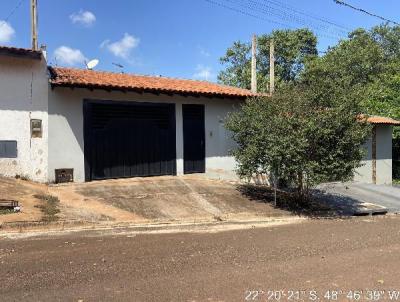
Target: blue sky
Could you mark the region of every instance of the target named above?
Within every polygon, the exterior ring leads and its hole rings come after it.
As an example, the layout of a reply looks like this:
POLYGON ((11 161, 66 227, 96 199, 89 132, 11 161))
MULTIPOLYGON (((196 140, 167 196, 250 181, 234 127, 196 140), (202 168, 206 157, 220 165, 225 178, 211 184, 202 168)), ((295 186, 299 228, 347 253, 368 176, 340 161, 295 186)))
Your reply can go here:
MULTIPOLYGON (((250 40, 252 33, 261 34, 282 28, 300 28, 307 24, 318 30, 319 40, 319 50, 324 51, 330 45, 336 44, 339 38, 345 36, 347 30, 362 27, 368 28, 381 23, 381 21, 336 4, 331 0, 210 0, 213 4, 206 0, 116 0, 112 1, 92 0, 38 0, 39 12, 39 43, 47 45, 49 63, 64 66, 84 67, 83 61, 98 58, 100 62, 96 69, 101 70, 120 71, 113 63, 123 64, 125 72, 215 81, 221 66, 218 60, 235 40, 250 40), (342 27, 320 21, 322 18, 342 27), (306 15, 294 12, 305 11, 306 15)), ((29 0, 6 0, 0 1, 0 44, 21 47, 30 47, 30 37, 29 0), (21 1, 20 5, 5 25, 3 22, 21 1)), ((345 0, 350 3, 386 17, 399 21, 398 15, 400 4, 398 0, 345 0)))

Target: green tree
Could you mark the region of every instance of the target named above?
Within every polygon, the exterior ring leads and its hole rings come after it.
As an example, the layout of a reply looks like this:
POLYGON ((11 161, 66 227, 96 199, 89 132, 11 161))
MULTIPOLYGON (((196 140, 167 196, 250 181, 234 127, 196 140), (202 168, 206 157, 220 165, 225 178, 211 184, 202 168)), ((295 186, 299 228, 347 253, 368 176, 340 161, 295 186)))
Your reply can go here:
POLYGON ((325 55, 307 63, 305 70, 301 76, 303 83, 313 88, 318 98, 326 102, 335 102, 340 94, 347 93, 358 95, 363 106, 364 112, 368 114, 384 115, 399 119, 400 113, 400 27, 396 26, 381 25, 368 30, 358 29, 349 34, 349 38, 341 41, 335 46, 329 49, 325 55))
POLYGON ((343 181, 352 179, 355 168, 360 167, 360 162, 364 154, 361 147, 369 132, 369 126, 358 118, 361 112, 361 108, 356 99, 344 98, 329 107, 321 107, 314 96, 313 91, 302 85, 287 85, 271 97, 260 97, 248 100, 239 111, 233 113, 227 118, 226 126, 232 133, 237 146, 233 153, 238 163, 238 174, 244 178, 249 178, 256 174, 264 173, 275 176, 296 187, 299 197, 303 198, 308 194, 308 189, 319 183, 330 181, 343 181))
MULTIPOLYGON (((275 46, 275 52, 276 66, 275 71, 277 84, 278 88, 281 82, 293 82, 297 80, 306 63, 317 57, 317 38, 309 29, 299 29, 297 30, 276 30, 267 35, 262 35, 258 37, 257 71, 258 89, 261 92, 267 92, 269 80, 269 50, 270 40, 274 38, 275 46)), ((228 48, 225 54, 220 60, 222 64, 227 68, 219 73, 218 80, 224 84, 249 89, 251 78, 251 44, 238 41, 228 48)))

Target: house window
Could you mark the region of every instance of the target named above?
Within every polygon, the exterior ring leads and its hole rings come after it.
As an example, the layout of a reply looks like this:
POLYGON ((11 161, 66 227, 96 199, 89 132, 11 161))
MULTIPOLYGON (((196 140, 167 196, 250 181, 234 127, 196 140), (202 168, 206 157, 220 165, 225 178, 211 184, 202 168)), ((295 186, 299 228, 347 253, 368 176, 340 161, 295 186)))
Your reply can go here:
POLYGON ((0 140, 0 158, 17 158, 17 141, 10 141, 0 140))
POLYGON ((42 120, 38 119, 31 119, 31 137, 34 138, 42 138, 42 120))

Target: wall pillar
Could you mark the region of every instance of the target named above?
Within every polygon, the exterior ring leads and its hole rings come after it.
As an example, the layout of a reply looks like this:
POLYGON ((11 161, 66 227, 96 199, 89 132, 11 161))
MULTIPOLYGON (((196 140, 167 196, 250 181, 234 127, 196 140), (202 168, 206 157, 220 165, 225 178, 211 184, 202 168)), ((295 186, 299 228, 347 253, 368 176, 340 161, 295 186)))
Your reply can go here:
POLYGON ((184 173, 183 160, 183 121, 182 108, 182 104, 180 103, 176 103, 175 111, 176 113, 176 149, 177 171, 177 175, 183 175, 184 173))
POLYGON ((376 136, 377 131, 376 127, 374 124, 372 131, 372 183, 375 184, 377 183, 377 146, 376 148, 377 134, 376 136))

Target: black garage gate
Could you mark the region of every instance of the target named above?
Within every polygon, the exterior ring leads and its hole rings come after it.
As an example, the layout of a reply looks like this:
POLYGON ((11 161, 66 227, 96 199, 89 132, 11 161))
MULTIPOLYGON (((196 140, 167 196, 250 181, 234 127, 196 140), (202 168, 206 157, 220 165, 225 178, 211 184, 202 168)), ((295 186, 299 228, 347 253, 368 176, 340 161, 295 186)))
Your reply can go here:
POLYGON ((176 142, 175 119, 175 104, 130 102, 100 101, 85 100, 84 105, 84 143, 85 165, 85 177, 87 181, 93 180, 128 177, 143 176, 176 175, 176 142))

